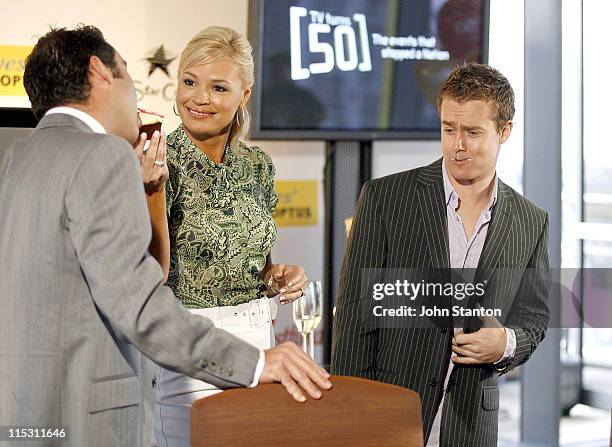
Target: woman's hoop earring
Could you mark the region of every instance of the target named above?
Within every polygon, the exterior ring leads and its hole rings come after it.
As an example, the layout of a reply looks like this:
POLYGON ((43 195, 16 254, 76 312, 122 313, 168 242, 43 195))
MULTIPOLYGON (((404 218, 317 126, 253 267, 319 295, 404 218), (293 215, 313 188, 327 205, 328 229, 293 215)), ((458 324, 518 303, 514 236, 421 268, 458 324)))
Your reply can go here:
POLYGON ((237 125, 240 126, 244 125, 246 121, 246 110, 245 105, 241 104, 238 109, 236 113, 236 117, 237 125))
POLYGON ((173 102, 173 111, 176 116, 180 116, 179 115, 176 109, 176 96, 173 102))
POLYGON ((241 126, 244 121, 243 118, 241 121, 242 109, 242 105, 240 105, 237 110, 235 115, 236 117, 236 122, 237 126, 241 126), (242 120, 242 123, 241 122, 242 120))

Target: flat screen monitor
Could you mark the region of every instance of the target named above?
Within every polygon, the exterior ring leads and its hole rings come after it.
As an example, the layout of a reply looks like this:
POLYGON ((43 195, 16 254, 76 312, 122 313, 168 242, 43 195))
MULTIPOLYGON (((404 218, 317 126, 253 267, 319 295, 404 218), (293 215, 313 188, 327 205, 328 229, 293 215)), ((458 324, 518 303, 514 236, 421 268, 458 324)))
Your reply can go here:
POLYGON ((0 107, 0 128, 35 128, 38 120, 36 120, 32 111, 30 108, 12 107, 0 107))
POLYGON ((439 139, 440 130, 436 99, 440 85, 454 67, 467 61, 486 62, 488 43, 489 0, 251 0, 249 36, 254 48, 256 79, 250 108, 253 118, 251 139, 317 139, 328 140, 439 139))

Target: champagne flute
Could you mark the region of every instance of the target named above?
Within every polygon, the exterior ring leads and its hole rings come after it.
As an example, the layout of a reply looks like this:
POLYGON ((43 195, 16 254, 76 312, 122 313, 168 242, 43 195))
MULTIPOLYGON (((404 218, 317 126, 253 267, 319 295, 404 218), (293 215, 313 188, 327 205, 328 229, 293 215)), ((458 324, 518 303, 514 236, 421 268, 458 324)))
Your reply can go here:
POLYGON ((315 342, 315 337, 314 337, 316 330, 320 323, 322 316, 322 288, 321 281, 313 281, 308 284, 306 293, 311 294, 313 303, 313 318, 309 334, 309 344, 310 352, 309 350, 310 357, 314 360, 315 356, 314 352, 315 342))
POLYGON ((304 295, 293 302, 293 320, 302 336, 302 347, 305 352, 310 354, 314 359, 314 338, 313 333, 321 320, 322 310, 321 281, 316 281, 307 283, 304 295), (309 350, 307 338, 310 334, 311 345, 309 350))
POLYGON ((311 322, 309 312, 307 308, 307 301, 304 294, 303 296, 293 301, 292 307, 293 313, 293 320, 298 330, 302 336, 302 348, 304 352, 308 352, 307 345, 307 340, 308 328, 311 322))

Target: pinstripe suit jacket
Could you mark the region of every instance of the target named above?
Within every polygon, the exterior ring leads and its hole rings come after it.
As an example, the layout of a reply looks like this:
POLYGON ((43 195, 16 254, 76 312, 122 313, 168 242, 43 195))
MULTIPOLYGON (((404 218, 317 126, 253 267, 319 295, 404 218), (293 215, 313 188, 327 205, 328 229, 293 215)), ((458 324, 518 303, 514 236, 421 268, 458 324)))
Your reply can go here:
MULTIPOLYGON (((140 398, 136 348, 158 364, 224 388, 250 385, 259 357, 259 350, 223 330, 216 329, 211 321, 191 315, 182 307, 169 288, 162 286, 163 276, 160 266, 147 252, 151 230, 138 163, 132 149, 126 141, 111 135, 95 134, 82 122, 68 114, 45 115, 31 135, 14 143, 0 158, 0 425, 65 426, 68 436, 61 446, 93 447, 98 446, 133 447, 138 445, 139 406, 140 398)), ((24 445, 42 445, 39 440, 24 445)))
MULTIPOLYGON (((451 327, 427 327, 400 329, 377 329, 364 324, 361 316, 366 300, 373 299, 361 285, 364 268, 435 269, 449 268, 448 228, 440 159, 430 165, 368 182, 364 185, 358 203, 340 277, 332 347, 332 370, 334 374, 358 376, 414 389, 421 396, 425 438, 429 435, 437 407, 442 398, 444 380, 450 360, 452 332, 451 327)), ((498 375, 526 362, 544 336, 548 322, 547 287, 543 277, 548 271, 547 237, 548 225, 547 214, 499 180, 497 202, 476 273, 476 282, 488 280, 485 296, 479 299, 484 307, 502 309, 501 323, 515 330, 517 341, 516 354, 511 361, 496 370, 493 365, 471 366, 455 366, 450 378, 442 414, 440 446, 493 446, 497 444, 497 423, 499 400, 498 375), (510 268, 513 274, 500 274, 500 269, 510 268), (535 269, 540 273, 535 277, 526 273, 535 269)), ((474 320, 467 320, 465 331, 474 330, 474 320)))

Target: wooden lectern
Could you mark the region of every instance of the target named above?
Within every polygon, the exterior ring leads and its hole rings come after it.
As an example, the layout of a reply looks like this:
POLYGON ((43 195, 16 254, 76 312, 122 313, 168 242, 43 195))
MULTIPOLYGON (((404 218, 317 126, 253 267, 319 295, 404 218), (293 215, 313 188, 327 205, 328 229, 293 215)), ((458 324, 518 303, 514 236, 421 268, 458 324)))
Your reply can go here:
POLYGON ((353 377, 331 376, 333 387, 330 391, 324 391, 321 400, 309 399, 304 403, 295 402, 281 384, 264 384, 251 389, 233 389, 194 402, 191 412, 191 435, 193 447, 232 446, 314 446, 319 447, 348 445, 352 447, 390 446, 423 446, 423 434, 420 397, 415 392, 401 387, 353 377))

